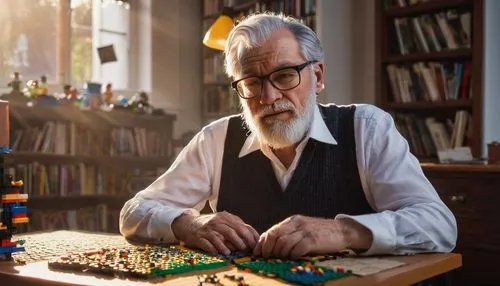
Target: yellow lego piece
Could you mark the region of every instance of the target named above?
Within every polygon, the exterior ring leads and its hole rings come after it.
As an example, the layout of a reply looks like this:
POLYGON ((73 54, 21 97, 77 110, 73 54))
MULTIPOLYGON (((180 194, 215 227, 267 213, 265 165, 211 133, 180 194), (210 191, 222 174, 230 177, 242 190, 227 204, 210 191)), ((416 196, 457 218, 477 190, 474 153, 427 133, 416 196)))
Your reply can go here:
POLYGON ((25 217, 21 217, 23 218, 14 218, 12 219, 12 223, 15 224, 27 223, 29 222, 29 218, 25 217))
POLYGON ((16 202, 26 202, 28 198, 28 194, 4 194, 6 195, 2 195, 1 199, 3 200, 1 201, 16 202))
POLYGON ((24 185, 22 180, 17 180, 19 181, 11 181, 11 186, 15 186, 22 187, 24 185))

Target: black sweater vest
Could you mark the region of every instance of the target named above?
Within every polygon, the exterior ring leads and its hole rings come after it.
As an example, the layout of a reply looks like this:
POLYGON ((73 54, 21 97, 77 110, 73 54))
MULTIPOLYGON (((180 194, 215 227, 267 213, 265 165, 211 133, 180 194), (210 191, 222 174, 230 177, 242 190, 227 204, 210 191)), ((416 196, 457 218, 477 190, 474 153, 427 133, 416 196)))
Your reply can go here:
POLYGON ((220 187, 217 206, 217 211, 226 211, 238 216, 245 222, 251 225, 261 234, 275 224, 294 214, 327 218, 333 218, 340 213, 355 215, 373 213, 373 209, 369 205, 364 194, 357 166, 354 130, 354 120, 355 106, 340 107, 336 106, 323 106, 319 105, 322 116, 330 132, 337 141, 337 146, 320 142, 310 138, 300 158, 296 169, 287 188, 284 192, 277 180, 270 160, 259 150, 240 158, 238 156, 249 132, 240 116, 230 118, 225 142, 220 187))

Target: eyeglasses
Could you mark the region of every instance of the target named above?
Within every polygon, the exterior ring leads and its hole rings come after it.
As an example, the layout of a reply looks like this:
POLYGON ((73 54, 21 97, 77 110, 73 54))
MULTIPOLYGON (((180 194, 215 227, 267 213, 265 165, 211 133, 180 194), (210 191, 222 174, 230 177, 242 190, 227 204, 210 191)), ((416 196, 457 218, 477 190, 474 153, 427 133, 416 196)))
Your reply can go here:
POLYGON ((252 76, 240 79, 232 82, 231 87, 236 90, 240 98, 249 99, 256 97, 260 97, 263 89, 264 81, 268 79, 273 87, 281 91, 291 90, 301 84, 301 77, 300 73, 306 66, 317 62, 316 60, 312 60, 299 65, 280 68, 266 75, 260 76, 252 76))

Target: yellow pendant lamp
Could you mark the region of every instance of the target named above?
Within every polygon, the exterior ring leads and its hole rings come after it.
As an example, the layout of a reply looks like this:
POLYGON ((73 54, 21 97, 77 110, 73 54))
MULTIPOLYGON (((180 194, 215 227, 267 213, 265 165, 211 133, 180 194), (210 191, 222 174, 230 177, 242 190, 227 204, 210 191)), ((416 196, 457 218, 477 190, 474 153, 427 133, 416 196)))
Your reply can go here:
POLYGON ((226 40, 228 36, 234 25, 233 19, 234 11, 229 7, 224 7, 222 13, 216 20, 208 30, 205 35, 203 41, 204 45, 210 48, 223 51, 224 49, 226 40))

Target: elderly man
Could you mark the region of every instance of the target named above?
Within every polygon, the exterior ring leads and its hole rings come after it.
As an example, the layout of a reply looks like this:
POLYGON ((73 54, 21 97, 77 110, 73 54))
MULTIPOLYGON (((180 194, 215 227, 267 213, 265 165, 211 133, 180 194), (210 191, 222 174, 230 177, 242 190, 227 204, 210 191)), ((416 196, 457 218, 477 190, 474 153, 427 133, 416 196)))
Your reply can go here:
POLYGON ((378 108, 368 105, 337 106, 316 104, 316 96, 324 87, 324 55, 318 38, 311 29, 292 18, 270 14, 257 14, 244 19, 230 33, 225 49, 227 74, 234 79, 232 86, 240 97, 243 115, 225 117, 203 128, 184 149, 167 172, 125 204, 120 214, 120 230, 124 236, 172 243, 182 241, 189 246, 226 254, 236 250, 246 250, 265 257, 296 258, 308 254, 330 253, 349 248, 364 254, 396 254, 451 251, 456 244, 457 231, 455 219, 424 175, 417 160, 409 151, 407 143, 395 128, 391 116, 378 108), (208 199, 214 213, 202 215, 198 213, 208 199))

